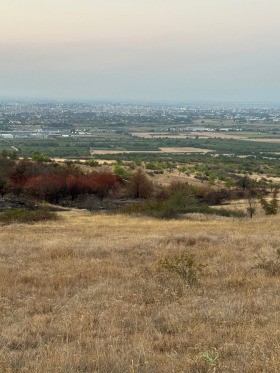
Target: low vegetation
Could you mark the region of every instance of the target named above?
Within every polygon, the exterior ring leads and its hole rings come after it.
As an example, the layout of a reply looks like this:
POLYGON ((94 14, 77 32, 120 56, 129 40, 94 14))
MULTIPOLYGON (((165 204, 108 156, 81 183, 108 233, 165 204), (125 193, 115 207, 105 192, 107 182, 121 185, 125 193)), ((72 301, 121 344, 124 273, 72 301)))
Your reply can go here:
POLYGON ((256 217, 244 220, 211 217, 207 220, 194 215, 192 220, 173 220, 169 221, 122 215, 93 214, 83 211, 57 212, 64 219, 55 221, 42 221, 32 225, 14 224, 0 227, 0 269, 1 273, 0 292, 0 371, 4 373, 28 372, 33 373, 61 372, 132 373, 208 372, 233 373, 277 372, 280 366, 279 347, 279 297, 280 273, 271 269, 271 264, 259 267, 260 257, 277 262, 280 244, 279 231, 280 215, 256 217))
POLYGON ((260 202, 262 207, 265 212, 266 215, 274 215, 277 213, 278 205, 278 199, 277 201, 278 193, 278 188, 275 188, 273 192, 272 198, 271 201, 268 202, 263 196, 264 195, 260 195, 260 202))
POLYGON ((259 263, 257 264, 255 268, 263 270, 269 275, 271 276, 275 276, 280 275, 280 249, 277 249, 275 253, 272 257, 269 258, 265 257, 260 257, 259 263))
POLYGON ((204 266, 201 264, 197 264, 194 255, 188 253, 188 252, 184 252, 178 256, 167 257, 159 262, 161 267, 177 276, 188 286, 192 286, 196 285, 198 280, 198 276, 204 266))
POLYGON ((6 210, 5 212, 1 213, 0 214, 0 223, 6 224, 19 223, 25 223, 27 224, 34 223, 42 221, 57 220, 58 218, 57 214, 54 212, 49 211, 47 208, 40 208, 35 210, 21 209, 14 209, 6 210))

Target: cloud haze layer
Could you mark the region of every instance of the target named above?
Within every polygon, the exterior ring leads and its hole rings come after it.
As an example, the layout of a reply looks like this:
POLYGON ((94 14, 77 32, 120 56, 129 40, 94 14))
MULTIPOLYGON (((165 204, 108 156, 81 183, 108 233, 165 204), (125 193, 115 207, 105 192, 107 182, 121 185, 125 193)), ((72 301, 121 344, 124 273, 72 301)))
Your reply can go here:
POLYGON ((280 3, 274 0, 263 1, 257 0, 232 1, 224 0, 153 0, 149 1, 83 0, 79 2, 70 0, 27 1, 12 0, 1 6, 0 23, 0 96, 31 96, 65 98, 171 100, 199 100, 278 101, 280 84, 278 69, 280 57, 280 47, 277 39, 280 29, 279 19, 280 3))

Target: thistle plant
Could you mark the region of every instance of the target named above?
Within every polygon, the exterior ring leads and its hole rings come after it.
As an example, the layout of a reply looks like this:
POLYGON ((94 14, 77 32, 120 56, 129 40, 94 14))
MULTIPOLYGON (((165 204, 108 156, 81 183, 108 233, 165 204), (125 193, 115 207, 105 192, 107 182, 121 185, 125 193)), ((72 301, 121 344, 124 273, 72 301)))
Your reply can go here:
POLYGON ((210 364, 213 373, 216 371, 216 364, 218 363, 219 359, 219 353, 216 351, 215 350, 208 352, 209 351, 205 352, 202 356, 202 359, 206 362, 210 364))

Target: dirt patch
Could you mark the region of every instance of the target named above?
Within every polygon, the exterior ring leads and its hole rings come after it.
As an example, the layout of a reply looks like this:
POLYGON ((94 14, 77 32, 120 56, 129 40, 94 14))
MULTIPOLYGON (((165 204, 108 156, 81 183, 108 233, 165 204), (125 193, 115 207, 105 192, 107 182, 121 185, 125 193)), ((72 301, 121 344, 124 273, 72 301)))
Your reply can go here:
POLYGON ((160 148, 162 152, 171 153, 198 153, 196 152, 202 153, 206 153, 214 151, 212 150, 199 148, 189 147, 179 147, 181 148, 173 147, 163 147, 165 148, 160 148))
POLYGON ((130 153, 141 153, 145 154, 156 153, 163 153, 161 152, 170 153, 203 153, 212 152, 213 150, 199 148, 189 147, 162 147, 164 148, 160 148, 160 150, 156 151, 137 151, 117 150, 90 150, 92 156, 95 155, 115 154, 130 153))

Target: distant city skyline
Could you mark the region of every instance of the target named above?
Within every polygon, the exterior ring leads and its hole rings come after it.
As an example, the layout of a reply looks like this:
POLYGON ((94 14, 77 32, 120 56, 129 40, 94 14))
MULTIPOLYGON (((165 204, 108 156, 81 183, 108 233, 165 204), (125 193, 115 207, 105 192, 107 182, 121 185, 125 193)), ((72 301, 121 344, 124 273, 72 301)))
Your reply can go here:
POLYGON ((217 102, 280 102, 280 77, 278 72, 280 61, 280 48, 277 37, 280 33, 278 18, 280 11, 280 3, 275 0, 237 0, 233 2, 222 0, 153 0, 149 1, 107 0, 83 0, 79 2, 72 0, 26 1, 10 0, 1 6, 0 21, 0 98, 23 98, 113 101, 130 101, 217 102))

